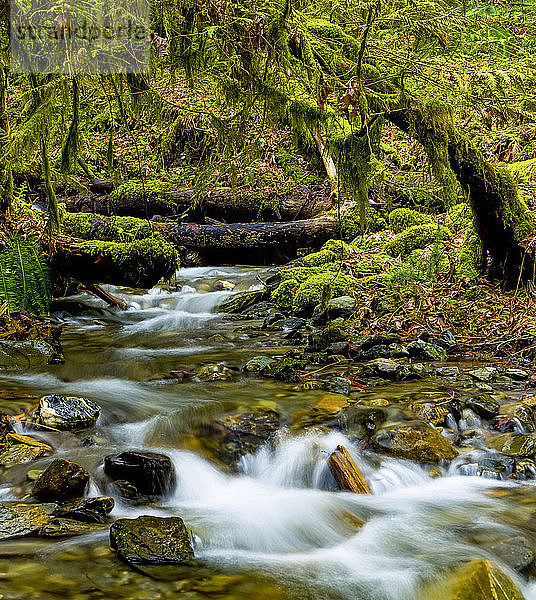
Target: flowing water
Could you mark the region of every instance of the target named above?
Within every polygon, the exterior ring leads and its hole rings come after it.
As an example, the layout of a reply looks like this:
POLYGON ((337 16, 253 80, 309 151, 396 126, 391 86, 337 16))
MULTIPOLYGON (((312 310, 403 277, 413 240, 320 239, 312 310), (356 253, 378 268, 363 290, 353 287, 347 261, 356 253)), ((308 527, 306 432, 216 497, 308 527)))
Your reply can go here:
MULTIPOLYGON (((171 371, 191 371, 203 364, 224 361, 230 368, 242 365, 248 358, 263 351, 281 352, 282 340, 249 334, 242 323, 225 321, 214 309, 231 291, 214 291, 216 282, 233 281, 236 291, 258 286, 262 271, 233 268, 199 268, 180 271, 176 289, 155 289, 142 293, 113 289, 132 306, 126 313, 104 309, 99 301, 79 311, 81 298, 71 298, 66 308, 79 316, 67 316, 63 340, 66 362, 34 372, 1 377, 1 410, 28 409, 39 395, 56 392, 90 397, 103 408, 96 429, 90 432, 38 434, 55 448, 55 456, 70 458, 87 467, 92 474, 91 495, 110 493, 102 468, 103 456, 129 448, 150 449, 169 455, 175 466, 178 484, 173 495, 152 506, 134 507, 117 502, 112 516, 180 515, 192 530, 199 568, 161 568, 143 576, 120 563, 109 549, 107 531, 59 541, 28 539, 0 543, 0 597, 7 599, 100 598, 162 598, 414 600, 424 582, 435 579, 448 568, 474 556, 498 559, 489 553, 489 544, 522 534, 536 541, 536 489, 530 485, 471 476, 470 459, 459 459, 436 480, 420 465, 363 453, 340 432, 296 434, 282 428, 276 444, 241 458, 238 474, 209 459, 196 436, 198 424, 213 415, 255 406, 274 407, 289 421, 295 411, 315 405, 323 392, 294 390, 292 385, 243 377, 227 382, 180 381, 164 377, 171 371), (349 448, 368 481, 374 494, 366 496, 332 491, 333 482, 326 459, 339 443, 349 448)), ((24 478, 28 469, 45 468, 48 458, 8 470, 0 487, 1 500, 20 498, 29 488, 24 478)), ((417 383, 386 386, 373 393, 384 398, 444 390, 444 383, 427 380, 417 383)), ((527 599, 536 599, 536 587, 509 572, 522 587, 527 599)))

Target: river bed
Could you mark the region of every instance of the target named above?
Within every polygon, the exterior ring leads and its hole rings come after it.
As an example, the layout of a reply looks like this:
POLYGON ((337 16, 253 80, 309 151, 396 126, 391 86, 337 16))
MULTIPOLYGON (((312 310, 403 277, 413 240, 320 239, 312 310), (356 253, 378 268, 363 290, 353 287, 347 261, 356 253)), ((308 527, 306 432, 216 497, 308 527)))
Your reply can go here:
MULTIPOLYGON (((363 453, 341 431, 298 433, 283 428, 274 447, 265 447, 241 460, 237 474, 209 459, 196 437, 198 423, 213 415, 261 405, 275 408, 289 423, 294 412, 313 406, 323 394, 319 391, 297 391, 289 384, 243 376, 220 382, 182 382, 164 377, 171 371, 192 371, 206 363, 224 362, 230 367, 240 367, 255 354, 280 352, 285 340, 236 330, 245 323, 226 320, 215 309, 232 291, 214 289, 222 281, 236 284, 234 291, 256 288, 265 273, 262 269, 208 268, 182 269, 175 287, 138 292, 112 289, 132 306, 126 313, 105 309, 100 301, 80 297, 68 299, 77 317, 67 317, 62 340, 66 362, 21 375, 2 375, 0 410, 29 409, 40 395, 53 393, 86 396, 102 406, 96 429, 79 433, 39 433, 55 450, 54 456, 74 460, 92 472, 91 496, 111 493, 101 466, 106 455, 134 448, 166 453, 173 461, 178 483, 173 495, 152 506, 126 506, 117 497, 112 517, 142 515, 181 516, 193 533, 199 568, 165 568, 146 576, 123 565, 109 548, 108 532, 54 541, 27 539, 0 543, 0 593, 5 600, 32 599, 170 598, 378 600, 415 600, 423 583, 438 578, 446 569, 470 558, 483 557, 497 561, 489 545, 521 534, 536 542, 536 489, 532 480, 520 483, 459 474, 466 457, 457 459, 436 478, 429 477, 429 469, 412 462, 363 453), (371 497, 333 491, 326 458, 340 443, 350 450, 370 485, 371 497), (94 308, 74 310, 80 301, 94 308)), ((49 457, 8 470, 0 486, 2 501, 18 499, 24 494, 24 478, 28 469, 42 469, 51 461, 49 457)), ((445 390, 445 382, 430 378, 416 382, 383 386, 372 391, 371 396, 393 398, 445 390)), ((522 589, 527 600, 536 600, 536 586, 506 568, 522 589)))

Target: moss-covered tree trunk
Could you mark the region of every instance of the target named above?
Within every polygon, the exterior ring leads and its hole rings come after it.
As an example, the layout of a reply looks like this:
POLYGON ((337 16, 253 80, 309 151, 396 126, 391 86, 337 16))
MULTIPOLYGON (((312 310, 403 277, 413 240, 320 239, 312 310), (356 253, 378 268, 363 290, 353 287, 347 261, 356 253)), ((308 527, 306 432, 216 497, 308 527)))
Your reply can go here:
POLYGON ((418 105, 406 102, 389 111, 386 116, 395 125, 425 145, 432 135, 444 137, 449 165, 469 198, 474 215, 476 228, 483 245, 483 249, 488 258, 488 276, 501 279, 506 287, 514 287, 519 282, 534 277, 534 256, 528 254, 522 244, 523 240, 535 230, 534 216, 528 208, 518 189, 517 185, 508 171, 488 162, 480 151, 447 121, 424 112, 418 105))
POLYGON ((13 194, 13 184, 12 169, 10 157, 10 137, 9 122, 7 110, 8 73, 6 67, 0 67, 0 217, 5 214, 10 206, 13 194))

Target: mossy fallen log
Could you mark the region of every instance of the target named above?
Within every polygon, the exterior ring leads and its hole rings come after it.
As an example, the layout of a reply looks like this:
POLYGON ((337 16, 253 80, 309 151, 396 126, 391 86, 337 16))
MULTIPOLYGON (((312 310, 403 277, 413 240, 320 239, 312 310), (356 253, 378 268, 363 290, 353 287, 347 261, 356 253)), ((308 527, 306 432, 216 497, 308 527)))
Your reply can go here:
MULTIPOLYGON (((247 187, 235 189, 216 189, 197 194, 190 186, 177 187, 165 182, 148 181, 143 184, 136 182, 125 182, 107 195, 77 195, 61 199, 71 212, 89 212, 107 215, 132 216, 143 218, 150 218, 156 215, 165 216, 186 216, 199 221, 201 217, 207 216, 228 222, 239 221, 248 222, 266 220, 286 221, 310 219, 332 208, 332 199, 328 189, 323 186, 301 186, 286 192, 264 192, 247 187)), ((102 194, 108 188, 101 182, 93 187, 102 194)))
POLYGON ((178 254, 173 245, 158 237, 128 242, 117 242, 93 240, 87 241, 62 240, 56 243, 50 252, 49 263, 54 270, 85 283, 105 283, 140 288, 150 288, 162 279, 170 279, 179 266, 178 254))

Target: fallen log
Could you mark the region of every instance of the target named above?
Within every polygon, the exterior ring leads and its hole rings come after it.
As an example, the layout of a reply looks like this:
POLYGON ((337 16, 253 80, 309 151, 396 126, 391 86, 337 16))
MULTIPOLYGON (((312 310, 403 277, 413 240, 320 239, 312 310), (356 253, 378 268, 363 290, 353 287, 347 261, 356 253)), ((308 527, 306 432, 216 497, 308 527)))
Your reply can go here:
POLYGON ((178 268, 178 255, 173 245, 158 238, 149 238, 125 243, 101 241, 76 241, 62 237, 50 248, 48 261, 53 270, 82 282, 86 285, 104 283, 137 288, 150 288, 162 279, 170 279, 178 268))
POLYGON ((265 220, 288 221, 310 219, 333 207, 333 201, 328 190, 325 186, 298 187, 285 194, 271 192, 263 193, 251 188, 227 189, 217 189, 198 194, 190 187, 173 187, 166 184, 155 186, 149 181, 144 189, 141 184, 125 183, 109 194, 101 195, 109 188, 101 181, 92 183, 92 189, 98 193, 90 195, 76 195, 59 199, 72 212, 88 212, 106 215, 133 216, 141 218, 150 218, 156 215, 164 217, 172 216, 190 220, 201 221, 206 215, 227 222, 242 221, 248 222, 265 220))
POLYGON ((344 446, 340 445, 336 449, 330 456, 328 460, 328 465, 333 476, 337 482, 341 490, 362 494, 371 494, 370 488, 358 467, 344 446))

